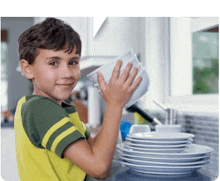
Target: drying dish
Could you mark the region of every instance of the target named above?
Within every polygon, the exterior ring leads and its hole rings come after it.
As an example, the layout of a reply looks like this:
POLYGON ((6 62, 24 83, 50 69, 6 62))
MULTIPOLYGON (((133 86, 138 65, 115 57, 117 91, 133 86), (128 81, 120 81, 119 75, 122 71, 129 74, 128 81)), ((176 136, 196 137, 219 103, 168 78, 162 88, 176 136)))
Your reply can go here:
POLYGON ((155 131, 158 132, 181 132, 181 125, 176 125, 172 124, 174 125, 156 125, 155 127, 155 131))
POLYGON ((121 161, 121 163, 122 163, 128 167, 132 169, 137 170, 144 172, 150 172, 148 171, 159 172, 170 172, 174 173, 176 172, 180 173, 189 172, 193 172, 197 170, 203 166, 207 164, 208 164, 208 162, 205 164, 196 165, 190 166, 167 166, 161 165, 163 166, 155 165, 145 165, 135 164, 129 163, 125 161, 121 161))
POLYGON ((184 172, 183 171, 181 172, 176 172, 160 171, 162 172, 156 171, 144 171, 136 169, 131 169, 130 172, 134 174, 139 175, 143 177, 147 175, 146 174, 152 178, 152 177, 155 178, 174 178, 176 179, 178 177, 183 177, 187 175, 189 175, 193 172, 190 171, 184 172))
POLYGON ((145 148, 147 147, 143 148, 144 147, 131 146, 127 144, 124 144, 124 147, 130 149, 135 150, 133 151, 138 151, 151 152, 166 153, 177 153, 182 151, 186 148, 186 144, 184 147, 172 148, 165 148, 161 147, 157 148, 145 148))
POLYGON ((127 156, 124 156, 120 158, 121 161, 125 161, 125 162, 134 164, 143 165, 161 166, 192 166, 203 165, 209 163, 209 158, 207 157, 201 160, 197 161, 190 162, 176 163, 164 162, 156 161, 152 161, 138 160, 126 157, 127 156))
POLYGON ((200 145, 196 144, 192 144, 187 148, 180 153, 161 153, 146 151, 137 151, 130 149, 124 147, 124 144, 122 144, 118 146, 118 149, 125 153, 133 155, 146 156, 158 157, 167 158, 174 158, 178 159, 181 158, 185 158, 201 156, 210 156, 211 152, 213 152, 213 149, 207 146, 200 145))
POLYGON ((87 76, 94 84, 98 82, 97 79, 97 72, 99 71, 103 74, 104 78, 105 81, 108 82, 112 74, 112 72, 118 60, 121 59, 123 61, 122 64, 120 74, 120 76, 126 66, 131 60, 133 64, 132 69, 136 66, 138 66, 140 69, 140 65, 138 60, 132 51, 129 51, 129 52, 122 56, 120 56, 113 60, 111 62, 100 67, 89 74, 87 76))
POLYGON ((179 175, 189 174, 195 171, 208 164, 209 164, 210 160, 211 153, 213 152, 213 149, 207 146, 200 145, 196 144, 190 144, 190 146, 186 148, 182 151, 177 153, 165 152, 155 152, 155 150, 146 149, 140 150, 142 151, 137 151, 131 148, 126 147, 124 142, 123 144, 117 145, 117 149, 120 153, 118 159, 121 163, 130 168, 132 172, 136 173, 147 174, 164 175, 168 176, 173 175, 179 175))
POLYGON ((151 157, 135 155, 132 155, 124 153, 122 156, 128 158, 134 159, 138 161, 139 160, 155 162, 170 163, 185 163, 183 162, 190 163, 204 160, 205 159, 210 159, 210 156, 206 155, 202 156, 197 156, 186 158, 188 157, 184 158, 185 157, 181 158, 177 158, 179 159, 174 158, 170 158, 156 157, 151 157))
POLYGON ((129 100, 124 107, 127 108, 136 103, 140 97, 142 97, 148 90, 149 84, 149 80, 148 75, 145 69, 142 65, 138 60, 135 54, 131 51, 128 52, 128 53, 122 56, 117 57, 117 58, 109 63, 102 66, 97 69, 86 76, 92 81, 92 82, 94 86, 98 89, 99 93, 100 91, 101 93, 97 78, 97 72, 100 71, 103 75, 105 82, 108 83, 110 79, 114 68, 118 60, 121 59, 122 61, 122 65, 120 69, 119 75, 120 77, 123 72, 123 71, 128 63, 131 61, 133 62, 132 67, 130 72, 132 72, 135 67, 138 67, 138 72, 134 80, 135 81, 141 74, 142 78, 142 81, 134 91, 131 96, 129 100))
POLYGON ((171 140, 167 141, 155 140, 149 140, 137 139, 130 137, 126 137, 126 140, 131 142, 132 143, 140 144, 151 145, 174 145, 185 144, 190 143, 194 140, 190 138, 188 139, 177 141, 171 140))
POLYGON ((147 175, 166 176, 180 176, 192 173, 204 166, 210 163, 211 154, 214 150, 210 147, 202 145, 192 143, 194 136, 195 135, 187 133, 171 132, 142 132, 136 133, 128 134, 125 141, 117 146, 116 153, 118 153, 117 160, 126 166, 130 168, 130 171, 135 173, 147 175))
POLYGON ((187 143, 187 141, 179 144, 166 144, 168 145, 164 144, 166 145, 162 144, 148 144, 136 142, 136 143, 128 141, 126 141, 125 144, 126 145, 133 147, 144 148, 158 148, 165 149, 180 148, 185 148, 185 147, 190 145, 190 144, 189 140, 187 143))
POLYGON ((148 132, 146 133, 140 133, 128 134, 128 138, 148 140, 166 141, 179 141, 188 140, 189 138, 193 138, 194 136, 193 134, 181 133, 176 133, 160 132, 148 132))

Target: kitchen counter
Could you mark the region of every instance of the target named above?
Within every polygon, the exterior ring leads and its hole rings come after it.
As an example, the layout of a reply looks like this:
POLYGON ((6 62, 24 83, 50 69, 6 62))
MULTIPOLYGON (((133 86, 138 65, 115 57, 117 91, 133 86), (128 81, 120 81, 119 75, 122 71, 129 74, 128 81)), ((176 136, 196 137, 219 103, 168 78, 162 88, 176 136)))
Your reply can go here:
POLYGON ((166 176, 148 175, 138 174, 133 172, 127 167, 116 161, 113 161, 109 175, 104 179, 98 179, 98 181, 213 181, 217 179, 217 177, 216 170, 210 170, 208 169, 209 165, 203 167, 190 175, 176 177, 172 176, 170 177, 166 176))

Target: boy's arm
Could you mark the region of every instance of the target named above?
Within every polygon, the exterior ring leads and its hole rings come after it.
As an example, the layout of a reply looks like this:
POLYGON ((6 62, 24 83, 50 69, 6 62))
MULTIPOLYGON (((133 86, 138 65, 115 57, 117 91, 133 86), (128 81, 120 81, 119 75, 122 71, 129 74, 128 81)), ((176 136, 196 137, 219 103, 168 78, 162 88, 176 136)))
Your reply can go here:
POLYGON ((87 140, 90 145, 90 146, 94 145, 95 142, 99 136, 100 130, 101 130, 100 128, 98 134, 94 137, 90 135, 88 139, 87 140))
POLYGON ((76 141, 71 144, 64 150, 63 155, 69 159, 91 176, 96 177, 102 178, 106 176, 111 165, 118 136, 122 111, 124 106, 129 99, 134 89, 138 86, 141 81, 141 76, 132 84, 133 81, 138 71, 136 67, 130 75, 129 74, 133 63, 129 63, 119 78, 119 71, 123 61, 118 61, 113 71, 112 76, 108 84, 106 84, 101 73, 98 73, 98 80, 102 93, 103 98, 106 102, 106 106, 105 115, 103 120, 102 127, 96 138, 94 143, 90 144, 84 139, 80 139, 76 141))

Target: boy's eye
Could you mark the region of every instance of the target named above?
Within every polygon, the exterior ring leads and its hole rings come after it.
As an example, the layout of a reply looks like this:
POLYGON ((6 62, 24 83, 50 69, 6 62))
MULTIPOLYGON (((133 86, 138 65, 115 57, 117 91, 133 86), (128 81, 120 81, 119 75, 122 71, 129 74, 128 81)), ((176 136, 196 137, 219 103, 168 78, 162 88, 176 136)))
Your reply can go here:
POLYGON ((69 65, 76 65, 79 64, 75 61, 71 61, 70 60, 69 65))
POLYGON ((58 65, 58 63, 56 62, 50 62, 50 65, 58 65))

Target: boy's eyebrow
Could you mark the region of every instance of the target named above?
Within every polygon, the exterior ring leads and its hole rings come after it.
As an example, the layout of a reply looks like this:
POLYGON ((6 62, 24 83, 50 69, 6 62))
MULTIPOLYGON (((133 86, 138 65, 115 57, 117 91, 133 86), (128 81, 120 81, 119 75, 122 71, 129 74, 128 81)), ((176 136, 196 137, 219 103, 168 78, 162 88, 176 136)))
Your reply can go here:
MULTIPOLYGON (((48 60, 53 59, 58 60, 62 59, 58 56, 54 56, 50 57, 45 58, 48 60)), ((73 60, 75 59, 78 60, 81 58, 79 56, 75 56, 69 59, 73 60)))
POLYGON ((45 59, 58 59, 56 60, 62 59, 60 57, 56 56, 51 56, 53 57, 48 57, 45 59))
POLYGON ((77 60, 81 58, 77 56, 75 57, 70 58, 73 59, 77 59, 77 60))

